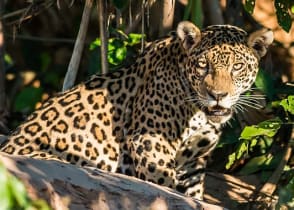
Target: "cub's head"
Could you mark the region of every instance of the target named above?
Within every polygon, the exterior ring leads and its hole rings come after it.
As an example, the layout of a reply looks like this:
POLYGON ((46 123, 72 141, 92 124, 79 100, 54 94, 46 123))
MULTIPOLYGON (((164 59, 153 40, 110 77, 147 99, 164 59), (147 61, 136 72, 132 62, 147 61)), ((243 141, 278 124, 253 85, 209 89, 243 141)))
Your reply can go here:
POLYGON ((201 31, 192 23, 185 21, 179 24, 177 30, 178 37, 180 38, 185 56, 180 66, 185 76, 186 82, 193 92, 189 94, 189 100, 196 102, 207 115, 209 120, 219 123, 224 123, 231 117, 232 112, 238 101, 240 94, 249 89, 254 82, 258 71, 259 59, 265 55, 268 47, 273 42, 273 35, 272 31, 263 29, 255 32, 248 36, 246 32, 238 27, 227 25, 220 25, 210 26, 201 31))

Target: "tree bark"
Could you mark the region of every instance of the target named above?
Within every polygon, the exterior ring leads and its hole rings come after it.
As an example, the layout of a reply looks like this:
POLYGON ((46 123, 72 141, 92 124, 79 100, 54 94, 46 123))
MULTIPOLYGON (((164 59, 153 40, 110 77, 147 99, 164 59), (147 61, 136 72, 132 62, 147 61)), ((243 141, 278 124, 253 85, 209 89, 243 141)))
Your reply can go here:
POLYGON ((78 34, 71 59, 68 68, 64 81, 62 91, 68 90, 69 89, 74 86, 74 84, 78 70, 84 46, 89 21, 92 7, 93 3, 93 0, 86 0, 82 18, 78 34))
POLYGON ((108 61, 107 57, 108 53, 108 39, 106 23, 107 21, 107 8, 106 1, 101 0, 97 0, 98 9, 99 21, 100 38, 101 42, 101 64, 102 74, 104 74, 108 72, 108 61))
POLYGON ((45 199, 54 210, 63 210, 67 209, 74 210, 125 210, 184 210, 219 210, 224 208, 218 206, 212 205, 192 199, 165 187, 163 187, 131 177, 124 175, 106 172, 93 168, 80 168, 76 166, 52 160, 39 160, 21 156, 11 156, 0 152, 0 160, 8 170, 11 173, 21 180, 25 185, 30 197, 34 199, 39 198, 45 199))
POLYGON ((205 21, 204 25, 215 25, 224 24, 224 21, 223 17, 219 0, 203 0, 202 3, 203 12, 204 12, 205 21))
POLYGON ((175 7, 175 1, 173 0, 165 0, 161 1, 156 1, 151 5, 150 12, 150 16, 148 11, 147 16, 147 17, 146 21, 148 26, 146 27, 149 28, 148 32, 149 36, 153 39, 156 37, 161 37, 167 34, 172 30, 173 26, 174 15, 175 7))

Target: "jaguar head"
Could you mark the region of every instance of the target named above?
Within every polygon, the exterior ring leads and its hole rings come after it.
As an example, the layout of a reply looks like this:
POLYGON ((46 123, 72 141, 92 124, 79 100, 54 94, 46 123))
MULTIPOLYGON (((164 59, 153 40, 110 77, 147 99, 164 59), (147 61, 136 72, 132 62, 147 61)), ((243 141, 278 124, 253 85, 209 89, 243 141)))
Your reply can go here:
POLYGON ((190 100, 196 102, 208 117, 208 120, 218 123, 223 123, 230 119, 235 106, 239 99, 241 94, 250 89, 255 80, 258 70, 259 62, 260 58, 266 54, 268 46, 273 42, 273 31, 263 29, 253 33, 248 36, 246 32, 238 27, 227 25, 218 25, 210 26, 201 31, 192 23, 185 21, 178 24, 177 33, 180 39, 185 56, 180 66, 192 91, 188 94, 190 100))

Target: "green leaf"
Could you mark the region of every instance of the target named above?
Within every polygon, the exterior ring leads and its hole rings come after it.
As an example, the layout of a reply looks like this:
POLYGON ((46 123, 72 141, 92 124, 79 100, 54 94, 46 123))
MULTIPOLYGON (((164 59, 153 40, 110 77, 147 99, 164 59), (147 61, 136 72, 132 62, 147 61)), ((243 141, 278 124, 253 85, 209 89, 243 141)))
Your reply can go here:
POLYGON ((113 65, 117 65, 121 64, 124 59, 125 59, 127 51, 127 49, 124 42, 121 40, 114 38, 112 39, 110 39, 108 47, 108 62, 113 65))
POLYGON ((118 9, 122 10, 124 8, 128 5, 128 1, 124 0, 112 0, 113 5, 118 9))
POLYGON ((237 153, 236 158, 239 159, 243 156, 244 153, 248 151, 248 147, 246 146, 248 146, 247 142, 242 142, 239 147, 237 151, 237 153))
POLYGON ((13 204, 13 201, 10 189, 8 185, 8 176, 6 171, 3 165, 1 163, 0 165, 0 199, 1 197, 0 202, 1 209, 6 210, 7 210, 11 208, 13 204))
POLYGON ((41 70, 44 72, 48 70, 49 66, 52 61, 51 57, 47 52, 43 52, 43 54, 42 52, 40 56, 41 64, 41 70))
POLYGON ((261 90, 266 94, 269 99, 272 99, 276 92, 275 93, 275 89, 273 85, 274 82, 270 75, 267 73, 262 69, 261 68, 258 72, 255 82, 256 87, 261 90))
POLYGON ((235 152, 231 154, 230 154, 228 158, 228 162, 225 167, 227 169, 231 168, 231 167, 236 160, 237 160, 236 157, 236 153, 235 152))
POLYGON ((9 181, 11 191, 13 195, 15 202, 18 206, 22 206, 24 207, 28 206, 29 203, 25 187, 24 186, 19 180, 12 176, 10 176, 10 183, 9 181))
POLYGON ((17 111, 21 112, 22 111, 26 112, 30 112, 34 110, 37 102, 41 101, 42 93, 43 93, 42 88, 38 88, 30 86, 31 87, 25 87, 16 97, 14 104, 14 110, 17 111))
POLYGON ((294 91, 294 82, 290 82, 281 84, 276 88, 275 87, 275 92, 281 94, 293 95, 294 91))
POLYGON ((237 147, 236 152, 233 152, 233 153, 229 155, 229 159, 228 162, 225 167, 227 168, 225 169, 229 169, 234 163, 234 162, 242 157, 244 153, 248 151, 247 146, 247 142, 243 141, 240 145, 239 143, 238 149, 237 147))
POLYGON ((191 22, 192 22, 197 26, 200 28, 202 28, 203 22, 203 18, 202 1, 200 0, 189 0, 192 2, 192 6, 190 14, 190 18, 191 22))
MULTIPOLYGON (((239 172, 240 175, 247 175, 258 172, 259 171, 263 171, 274 170, 278 166, 280 162, 283 157, 283 153, 279 152, 281 153, 277 153, 274 155, 270 154, 266 154, 250 159, 246 164, 239 172)), ((265 172, 264 175, 267 175, 265 172)))
POLYGON ((294 95, 291 95, 290 97, 289 95, 287 99, 283 99, 280 103, 280 105, 285 109, 283 110, 290 112, 293 116, 294 114, 294 95))
POLYGON ((240 128, 240 124, 239 123, 236 119, 232 119, 231 121, 230 119, 230 126, 225 126, 223 129, 223 130, 219 143, 217 145, 218 148, 220 148, 226 145, 231 144, 235 144, 239 142, 239 138, 240 132, 239 133, 240 128))
POLYGON ((0 193, 0 203, 1 209, 8 209, 6 210, 13 209, 24 209, 18 207, 24 207, 28 206, 28 199, 24 185, 17 179, 13 176, 8 173, 2 164, 0 164, 0 186, 1 184, 0 193))
POLYGON ((123 41, 119 39, 115 38, 111 38, 110 40, 109 38, 108 46, 108 50, 109 52, 117 50, 118 48, 125 47, 125 45, 123 41))
POLYGON ((294 207, 294 177, 293 177, 286 186, 280 189, 279 192, 279 199, 276 210, 277 209, 280 209, 281 205, 286 205, 290 208, 288 209, 293 209, 294 207))
MULTIPOLYGON (((262 169, 262 167, 269 159, 266 154, 261 156, 255 157, 249 160, 249 162, 240 170, 239 174, 242 175, 248 175, 256 172, 262 169)), ((270 159, 272 158, 271 156, 270 159)))
POLYGON ((259 141, 255 138, 251 140, 250 144, 249 148, 250 146, 250 149, 254 148, 257 144, 258 142, 259 141))
POLYGON ((116 54, 115 54, 118 61, 121 62, 125 59, 127 51, 127 48, 125 47, 121 47, 123 48, 119 48, 116 50, 116 54))
POLYGON ((291 15, 290 17, 289 11, 290 7, 289 2, 288 0, 275 0, 275 3, 276 13, 279 25, 287 32, 289 32, 292 24, 291 15))
MULTIPOLYGON (((131 46, 133 46, 141 42, 141 38, 146 35, 131 33, 127 36, 122 30, 116 29, 112 31, 116 36, 108 39, 108 52, 107 57, 110 69, 114 70, 118 66, 122 64, 126 59, 127 56, 130 56, 136 53, 135 48, 131 46)), ((99 49, 101 45, 101 41, 98 37, 97 39, 93 41, 90 45, 89 49, 92 51, 90 60, 89 71, 97 73, 96 72, 100 70, 101 70, 101 61, 100 57, 101 55, 99 49)))
MULTIPOLYGON (((280 128, 280 127, 282 123, 282 121, 277 117, 269 120, 267 120, 262 122, 258 124, 258 127, 265 129, 277 130, 276 131, 280 128)), ((270 137, 272 137, 272 135, 267 135, 270 137)))
POLYGON ((44 83, 49 84, 55 88, 58 89, 60 86, 60 74, 59 76, 58 72, 54 71, 46 71, 45 75, 46 73, 46 75, 43 79, 44 83))
POLYGON ((14 64, 13 60, 11 56, 9 54, 5 53, 4 58, 4 60, 7 64, 12 65, 14 64))
POLYGON ((254 9, 255 5, 255 0, 245 0, 245 4, 244 7, 247 12, 251 14, 253 14, 254 9))
POLYGON ((35 209, 40 210, 51 210, 51 209, 46 202, 47 201, 41 200, 34 200, 33 202, 32 200, 32 204, 27 208, 27 210, 31 210, 35 209))
POLYGON ((243 130, 241 134, 241 138, 244 139, 245 139, 249 140, 256 136, 264 135, 273 136, 274 134, 275 133, 271 130, 260 128, 256 126, 246 126, 243 130))
POLYGON ((4 167, 0 162, 0 209, 3 210, 32 210, 36 209, 41 210, 50 210, 50 208, 44 200, 37 200, 31 201, 27 195, 26 189, 22 182, 15 177, 8 173, 4 167))
POLYGON ((95 49, 96 49, 96 48, 101 46, 101 42, 100 38, 96 38, 93 42, 90 43, 89 51, 90 49, 91 51, 95 49))
POLYGON ((273 119, 262 122, 257 125, 250 126, 246 126, 243 130, 241 134, 240 138, 243 139, 249 140, 257 136, 264 136, 273 137, 281 126, 281 120, 277 118, 273 119))
POLYGON ((145 36, 141 34, 131 33, 128 35, 128 43, 131 47, 132 46, 136 44, 139 44, 141 41, 142 37, 143 37, 145 36))
POLYGON ((90 53, 88 69, 88 75, 92 75, 96 73, 102 74, 101 73, 101 54, 99 49, 97 48, 93 50, 90 53))

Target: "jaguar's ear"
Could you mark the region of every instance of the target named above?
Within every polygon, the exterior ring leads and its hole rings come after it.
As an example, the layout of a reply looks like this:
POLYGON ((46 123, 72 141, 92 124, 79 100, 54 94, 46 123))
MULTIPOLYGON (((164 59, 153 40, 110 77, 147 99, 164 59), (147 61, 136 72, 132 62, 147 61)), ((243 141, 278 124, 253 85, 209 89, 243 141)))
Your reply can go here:
POLYGON ((263 57, 266 53, 269 46, 273 41, 274 40, 274 36, 272 31, 267 29, 262 29, 250 34, 250 35, 247 42, 249 47, 251 47, 256 53, 256 54, 258 57, 259 58, 263 57))
POLYGON ((182 45, 185 50, 189 50, 200 41, 201 37, 201 33, 199 29, 192 23, 188 21, 183 21, 179 23, 177 29, 177 34, 181 40, 182 41, 182 45))

